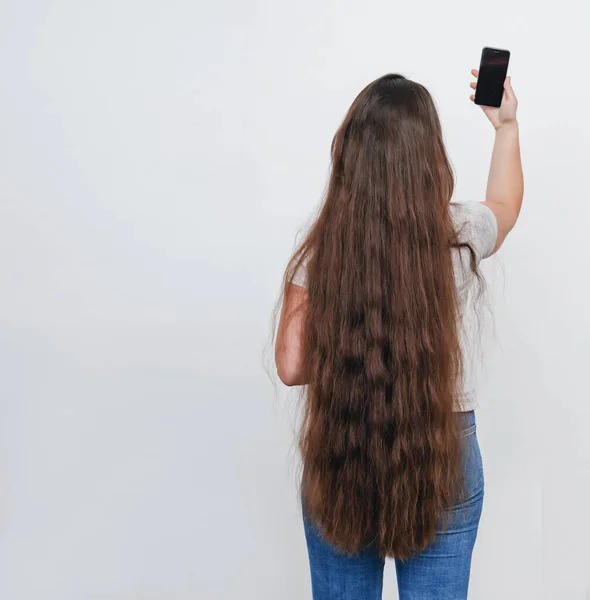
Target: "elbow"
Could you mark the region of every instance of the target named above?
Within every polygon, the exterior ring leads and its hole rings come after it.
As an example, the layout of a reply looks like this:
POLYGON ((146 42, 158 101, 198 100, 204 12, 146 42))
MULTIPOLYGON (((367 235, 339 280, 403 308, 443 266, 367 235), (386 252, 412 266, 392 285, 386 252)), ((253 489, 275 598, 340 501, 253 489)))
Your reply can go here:
POLYGON ((298 374, 295 369, 287 365, 277 362, 277 373, 279 378, 283 384, 289 387, 300 385, 298 374))
POLYGON ((305 383, 301 370, 301 366, 298 361, 291 354, 284 352, 277 352, 275 356, 275 360, 277 368, 277 374, 282 383, 289 387, 301 385, 305 383))

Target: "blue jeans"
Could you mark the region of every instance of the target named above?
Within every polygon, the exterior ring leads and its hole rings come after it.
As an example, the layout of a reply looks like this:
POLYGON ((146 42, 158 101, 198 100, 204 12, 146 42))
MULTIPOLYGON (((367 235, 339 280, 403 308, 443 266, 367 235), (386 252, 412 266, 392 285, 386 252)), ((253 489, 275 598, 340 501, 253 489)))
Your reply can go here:
MULTIPOLYGON (((450 520, 446 529, 439 527, 436 539, 425 551, 405 561, 395 560, 400 600, 467 600, 472 553, 475 542, 482 509, 484 490, 483 467, 477 436, 474 411, 466 413, 457 413, 457 418, 464 443, 465 501, 450 508, 457 518, 450 520)), ((304 512, 304 525, 309 557, 313 600, 382 600, 382 590, 384 561, 373 548, 367 547, 354 556, 350 557, 341 553, 321 538, 319 531, 304 512)))

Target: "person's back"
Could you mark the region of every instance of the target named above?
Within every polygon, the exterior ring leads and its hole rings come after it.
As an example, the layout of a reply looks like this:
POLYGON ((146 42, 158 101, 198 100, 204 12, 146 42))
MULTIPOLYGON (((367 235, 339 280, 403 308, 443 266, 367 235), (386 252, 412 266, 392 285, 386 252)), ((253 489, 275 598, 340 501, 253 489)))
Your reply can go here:
POLYGON ((427 89, 398 75, 387 75, 370 84, 356 98, 332 143, 332 170, 325 203, 311 231, 293 257, 285 275, 285 295, 275 350, 279 376, 287 385, 306 385, 305 411, 300 443, 303 462, 302 495, 314 598, 380 598, 384 557, 396 557, 400 598, 466 598, 470 564, 483 498, 483 476, 473 414, 476 398, 468 356, 470 340, 464 324, 471 294, 478 281, 478 264, 496 251, 516 220, 522 199, 522 182, 515 115, 516 101, 508 81, 501 109, 485 109, 497 132, 485 203, 450 204, 454 178, 444 148, 438 115, 427 89))

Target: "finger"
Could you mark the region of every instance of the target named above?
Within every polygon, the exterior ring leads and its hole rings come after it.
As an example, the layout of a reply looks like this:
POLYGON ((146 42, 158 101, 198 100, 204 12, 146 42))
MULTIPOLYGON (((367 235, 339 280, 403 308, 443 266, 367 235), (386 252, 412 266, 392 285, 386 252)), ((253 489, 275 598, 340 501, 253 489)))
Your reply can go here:
POLYGON ((471 72, 471 74, 477 78, 479 75, 479 70, 475 69, 472 69, 471 72))
POLYGON ((470 86, 472 89, 476 89, 477 85, 477 83, 476 82, 472 82, 470 85, 470 86))
POLYGON ((472 96, 471 94, 470 99, 472 102, 475 100, 475 96, 473 95, 472 96))
POLYGON ((509 100, 515 100, 516 97, 513 89, 511 83, 511 77, 507 77, 504 84, 504 92, 506 96, 509 100))

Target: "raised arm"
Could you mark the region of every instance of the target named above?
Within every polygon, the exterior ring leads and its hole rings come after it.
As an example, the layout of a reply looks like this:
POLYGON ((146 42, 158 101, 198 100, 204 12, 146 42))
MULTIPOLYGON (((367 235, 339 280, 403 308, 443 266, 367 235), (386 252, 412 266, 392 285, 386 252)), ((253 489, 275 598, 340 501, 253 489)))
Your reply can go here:
MULTIPOLYGON (((518 219, 523 199, 523 175, 521 161, 519 141, 519 129, 516 115, 518 102, 511 85, 510 76, 505 81, 502 102, 500 108, 486 107, 481 107, 495 129, 495 139, 488 179, 485 204, 494 212, 498 223, 498 236, 495 250, 498 250, 518 219)), ((477 79, 479 72, 474 69, 472 73, 477 79)), ((475 89, 477 83, 472 83, 471 87, 475 89)), ((475 100, 472 94, 471 101, 475 100)))

